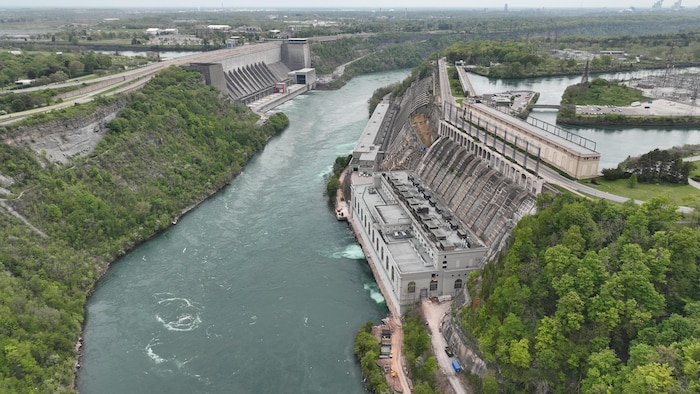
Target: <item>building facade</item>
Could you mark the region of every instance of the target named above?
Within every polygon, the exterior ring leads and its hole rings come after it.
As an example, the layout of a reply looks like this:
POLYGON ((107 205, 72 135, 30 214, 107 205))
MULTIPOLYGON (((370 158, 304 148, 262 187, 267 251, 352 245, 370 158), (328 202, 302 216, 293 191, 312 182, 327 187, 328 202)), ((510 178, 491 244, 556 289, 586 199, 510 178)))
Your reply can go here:
POLYGON ((472 233, 462 225, 437 197, 410 172, 376 173, 370 176, 354 171, 352 177, 350 216, 355 232, 362 239, 369 262, 382 283, 385 293, 401 313, 409 306, 426 297, 452 296, 461 291, 466 284, 469 272, 481 268, 488 248, 472 233))

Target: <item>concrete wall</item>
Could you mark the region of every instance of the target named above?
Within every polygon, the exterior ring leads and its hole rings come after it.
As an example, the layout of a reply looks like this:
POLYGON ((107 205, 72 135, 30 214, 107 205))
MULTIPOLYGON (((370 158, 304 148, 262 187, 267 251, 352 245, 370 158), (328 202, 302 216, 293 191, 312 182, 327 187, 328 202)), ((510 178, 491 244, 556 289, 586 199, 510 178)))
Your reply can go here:
POLYGON ((487 369, 487 365, 483 359, 467 344, 473 342, 468 340, 457 325, 458 322, 450 316, 444 320, 441 329, 447 343, 453 351, 463 368, 471 373, 482 377, 487 369))
POLYGON ((281 49, 281 60, 292 70, 296 70, 311 67, 311 61, 310 48, 309 44, 293 43, 283 43, 281 49))
POLYGON ((213 86, 219 89, 224 95, 228 95, 228 91, 226 86, 222 64, 218 63, 191 63, 187 68, 193 69, 199 71, 204 76, 206 84, 213 86))
POLYGON ((269 42, 271 43, 260 44, 245 47, 249 51, 243 52, 232 50, 231 57, 226 57, 216 62, 221 64, 224 72, 247 66, 247 65, 262 62, 266 64, 270 64, 282 61, 282 55, 281 50, 282 42, 269 42))

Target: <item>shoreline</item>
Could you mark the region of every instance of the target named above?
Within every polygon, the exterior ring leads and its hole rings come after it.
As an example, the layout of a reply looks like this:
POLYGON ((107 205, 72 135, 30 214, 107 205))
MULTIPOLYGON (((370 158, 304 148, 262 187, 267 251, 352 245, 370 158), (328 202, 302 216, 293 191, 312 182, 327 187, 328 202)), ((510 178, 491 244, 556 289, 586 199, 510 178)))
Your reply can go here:
MULTIPOLYGON (((238 170, 229 175, 223 185, 211 191, 195 202, 186 206, 181 210, 179 215, 174 216, 171 222, 161 229, 149 236, 132 244, 121 253, 117 254, 105 267, 98 272, 98 276, 90 289, 86 294, 86 300, 83 309, 83 322, 82 322, 78 340, 75 344, 76 353, 74 357, 74 376, 73 383, 71 388, 78 394, 78 373, 81 366, 80 361, 82 357, 82 351, 85 335, 85 329, 87 322, 87 307, 89 299, 95 290, 100 284, 111 267, 115 264, 124 256, 139 246, 161 234, 177 224, 181 218, 211 198, 224 191, 244 169, 250 160, 262 150, 262 148, 248 158, 245 164, 238 170)), ((273 138, 277 135, 281 134, 284 130, 267 138, 263 147, 273 138)))

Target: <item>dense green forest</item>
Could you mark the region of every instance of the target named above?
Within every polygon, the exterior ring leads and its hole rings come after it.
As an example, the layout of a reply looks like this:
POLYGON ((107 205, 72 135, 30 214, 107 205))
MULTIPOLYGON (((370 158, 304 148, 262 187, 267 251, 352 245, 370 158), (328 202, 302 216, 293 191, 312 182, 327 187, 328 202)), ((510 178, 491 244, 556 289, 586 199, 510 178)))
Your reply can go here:
POLYGON ((0 206, 0 267, 4 273, 0 278, 0 375, 0 393, 40 393, 69 392, 74 378, 73 368, 74 346, 80 333, 86 296, 99 276, 116 257, 165 228, 185 209, 226 185, 256 151, 271 137, 286 127, 288 121, 283 114, 276 114, 262 127, 256 126, 257 117, 245 108, 222 101, 217 90, 205 85, 199 73, 172 67, 157 76, 142 89, 129 96, 129 103, 109 125, 110 131, 89 156, 75 159, 66 165, 56 165, 39 158, 27 149, 0 144, 0 173, 13 178, 17 182, 9 188, 13 195, 0 206), (43 231, 41 235, 7 212, 6 206, 11 206, 43 231))
POLYGON ((680 215, 666 197, 656 197, 639 206, 629 202, 622 205, 581 199, 567 193, 554 199, 546 194, 539 197, 537 215, 523 218, 514 229, 512 244, 499 261, 472 275, 469 280, 472 303, 461 311, 464 328, 478 339, 480 352, 497 374, 502 392, 607 393, 698 392, 700 386, 700 229, 679 223, 680 215))
POLYGON ((369 42, 340 40, 329 42, 325 42, 322 48, 313 47, 312 51, 318 62, 322 62, 327 65, 329 72, 335 67, 359 56, 363 56, 346 67, 342 77, 334 81, 330 86, 338 88, 355 76, 375 72, 418 67, 425 70, 425 65, 421 66, 431 55, 457 41, 461 36, 452 34, 438 34, 436 35, 429 35, 424 39, 416 41, 421 36, 408 36, 401 44, 385 43, 377 47, 371 53, 365 53, 364 47, 369 42), (355 53, 348 57, 347 53, 355 53))

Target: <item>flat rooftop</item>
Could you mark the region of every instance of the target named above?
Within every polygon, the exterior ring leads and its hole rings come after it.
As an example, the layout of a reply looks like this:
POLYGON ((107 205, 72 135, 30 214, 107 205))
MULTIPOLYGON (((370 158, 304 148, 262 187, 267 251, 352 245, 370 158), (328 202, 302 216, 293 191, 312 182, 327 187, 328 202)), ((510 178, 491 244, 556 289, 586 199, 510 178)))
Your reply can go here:
POLYGON ((390 104, 383 102, 378 104, 358 140, 353 151, 353 155, 359 158, 364 153, 368 153, 372 150, 377 151, 380 147, 371 148, 374 144, 385 115, 388 110, 390 104))
POLYGON ((432 243, 436 249, 448 252, 463 251, 485 247, 482 241, 464 226, 460 224, 450 210, 436 200, 433 193, 429 190, 413 175, 407 172, 392 172, 374 176, 385 176, 393 190, 388 193, 376 188, 373 182, 354 184, 356 191, 355 195, 363 200, 368 207, 374 207, 374 216, 381 228, 392 228, 381 233, 401 273, 433 272, 435 269, 431 257, 413 233, 415 228, 419 228, 424 239, 432 243))

